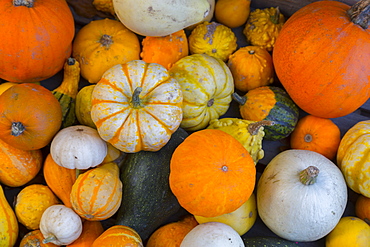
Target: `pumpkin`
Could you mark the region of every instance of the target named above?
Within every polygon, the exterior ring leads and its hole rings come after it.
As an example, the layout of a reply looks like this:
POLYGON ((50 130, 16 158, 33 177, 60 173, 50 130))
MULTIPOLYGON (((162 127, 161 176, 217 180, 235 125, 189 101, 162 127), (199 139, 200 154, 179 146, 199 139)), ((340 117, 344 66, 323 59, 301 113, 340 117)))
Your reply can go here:
POLYGON ((369 224, 370 222, 370 198, 362 195, 359 195, 355 202, 355 213, 357 217, 363 220, 369 224))
POLYGON ((52 243, 45 243, 45 244, 42 242, 44 238, 40 230, 38 229, 29 232, 22 237, 24 238, 21 239, 19 247, 55 247, 59 246, 52 243))
POLYGON ((133 229, 127 226, 119 225, 114 225, 107 229, 93 242, 92 247, 102 247, 109 246, 114 247, 127 246, 138 247, 142 247, 144 246, 141 239, 140 235, 133 229))
POLYGON ((173 78, 163 66, 155 63, 147 63, 141 60, 134 60, 124 64, 114 66, 106 72, 93 90, 91 115, 92 119, 96 126, 100 136, 115 147, 123 152, 130 153, 134 153, 142 150, 149 151, 157 151, 165 145, 169 140, 173 132, 177 131, 182 119, 182 104, 183 98, 179 83, 173 78))
POLYGON ((257 205, 259 216, 268 228, 273 232, 280 237, 291 241, 302 242, 315 241, 327 235, 336 226, 343 214, 347 203, 347 187, 343 176, 341 172, 335 164, 324 156, 315 152, 307 150, 286 150, 275 156, 268 164, 265 168, 257 184, 257 205))
POLYGON ((348 187, 357 193, 365 196, 370 198, 370 186, 369 182, 370 176, 370 166, 368 161, 369 159, 368 155, 369 147, 370 120, 365 120, 357 123, 348 130, 341 139, 337 153, 337 165, 341 170, 346 180, 348 187))
POLYGON ((208 126, 210 120, 217 119, 221 116, 226 113, 232 100, 231 95, 234 91, 234 85, 232 75, 226 64, 221 60, 205 54, 194 54, 185 57, 176 62, 169 71, 170 75, 176 79, 180 85, 183 96, 182 112, 183 112, 180 127, 188 131, 194 131, 202 129, 208 126))
POLYGON ((258 9, 258 8, 251 11, 249 17, 245 26, 243 30, 243 34, 244 34, 248 43, 254 46, 259 46, 268 50, 268 51, 272 51, 275 45, 278 36, 282 28, 285 23, 285 19, 284 15, 280 13, 279 7, 268 7, 270 8, 258 9))
POLYGON ((72 186, 76 180, 76 169, 69 169, 61 166, 56 163, 53 159, 50 153, 48 153, 44 161, 43 166, 43 174, 46 184, 61 201, 64 205, 68 207, 72 207, 70 200, 70 193, 72 189, 72 186))
POLYGON ((2 185, 0 185, 0 230, 1 228, 0 235, 0 246, 14 246, 17 240, 19 232, 18 223, 16 215, 6 198, 5 195, 2 185))
POLYGON ((242 26, 247 20, 249 16, 250 12, 250 8, 251 0, 219 0, 216 2, 215 9, 215 13, 214 13, 216 21, 230 28, 236 28, 242 26))
POLYGON ((62 69, 65 61, 71 54, 72 39, 74 38, 75 31, 74 20, 71 12, 65 0, 52 0, 46 1, 24 0, 13 1, 3 0, 0 3, 0 11, 5 19, 0 28, 0 32, 6 35, 1 39, 0 44, 2 48, 0 52, 0 78, 8 81, 17 82, 31 82, 44 80, 54 75, 62 69))
POLYGON ((180 246, 181 247, 195 247, 193 246, 202 247, 212 246, 215 247, 244 247, 243 241, 239 234, 230 226, 220 222, 205 222, 207 223, 200 224, 192 229, 184 238, 180 246))
POLYGON ((348 216, 341 218, 339 222, 333 230, 326 236, 325 241, 325 247, 345 247, 347 246, 366 247, 370 244, 370 226, 364 221, 359 218, 351 216, 348 216))
POLYGON ((104 72, 116 64, 121 64, 132 60, 139 59, 140 49, 140 43, 137 35, 128 29, 120 22, 116 20, 106 18, 104 19, 92 21, 81 28, 73 42, 73 57, 79 61, 81 69, 81 75, 90 83, 97 83, 101 78, 104 72))
POLYGON ((80 217, 70 208, 63 205, 52 205, 47 208, 43 213, 40 222, 40 230, 44 237, 42 243, 53 243, 56 245, 67 245, 71 243, 77 239, 81 235, 82 229, 82 222, 80 217))
POLYGON ((272 61, 272 57, 269 52, 265 49, 258 46, 247 46, 240 48, 232 54, 229 57, 227 64, 233 76, 235 88, 242 92, 246 92, 250 90, 258 87, 265 86, 272 84, 274 80, 274 69, 272 61))
POLYGON ((111 163, 106 163, 80 174, 72 187, 70 198, 73 210, 81 217, 87 220, 94 221, 98 221, 108 219, 116 213, 120 205, 122 198, 122 183, 119 177, 119 169, 116 163, 110 162, 111 163))
POLYGON ((157 63, 163 66, 168 69, 177 61, 183 57, 189 55, 188 39, 184 30, 180 30, 174 33, 165 36, 157 37, 153 37, 149 36, 145 37, 142 41, 142 52, 139 54, 142 60, 148 63, 157 63))
POLYGON ((34 230, 39 229, 39 224, 43 213, 49 206, 54 205, 59 203, 59 200, 48 186, 41 184, 32 184, 23 188, 17 195, 15 202, 15 211, 18 221, 25 226, 28 230, 34 230))
POLYGON ((74 125, 61 129, 53 139, 50 146, 50 152, 51 156, 56 163, 61 166, 70 169, 87 169, 101 164, 107 154, 107 143, 101 139, 96 129, 82 125, 74 125))
POLYGON ((165 36, 195 24, 199 23, 214 13, 211 12, 212 6, 209 0, 198 0, 178 1, 166 0, 162 1, 150 0, 143 1, 129 0, 113 0, 113 6, 118 19, 128 28, 139 35, 146 36, 165 36), (136 6, 133 8, 127 6, 129 6, 136 6))
POLYGON ((40 149, 48 145, 54 136, 60 129, 62 121, 62 111, 60 103, 49 90, 42 86, 34 83, 24 83, 13 86, 0 95, 0 139, 13 147, 24 150, 33 150, 40 149))
POLYGON ((194 132, 185 139, 175 150, 171 158, 169 179, 170 189, 176 197, 181 206, 191 214, 206 217, 213 217, 232 212, 246 202, 251 195, 255 186, 256 172, 254 161, 242 144, 229 134, 221 130, 213 129, 205 129, 194 132))
POLYGON ((168 223, 158 228, 155 232, 151 234, 147 242, 146 247, 162 247, 166 246, 171 247, 180 247, 181 242, 188 232, 198 225, 198 223, 192 215, 188 215, 183 218, 177 221, 168 223))
POLYGON ((312 115, 307 115, 300 119, 299 119, 293 131, 290 136, 290 147, 294 149, 301 149, 314 151, 319 153, 331 160, 335 158, 341 139, 341 135, 339 127, 330 119, 317 117, 312 115))
POLYGON ((43 155, 41 149, 35 150, 31 150, 27 151, 18 149, 13 147, 0 139, 0 183, 12 187, 19 187, 24 185, 29 182, 36 177, 40 170, 42 166, 43 160, 43 155))
POLYGON ((247 201, 234 211, 229 213, 214 217, 210 217, 194 216, 197 222, 200 224, 208 222, 220 222, 228 225, 232 227, 241 236, 248 232, 254 224, 257 218, 257 211, 256 198, 253 192, 247 201))
POLYGON ((360 1, 351 8, 347 5, 338 1, 319 1, 306 5, 291 16, 282 29, 276 41, 273 56, 273 61, 277 76, 284 87, 295 103, 302 109, 309 114, 324 118, 335 118, 347 115, 353 112, 368 100, 370 95, 370 86, 369 82, 370 68, 367 63, 370 59, 370 31, 367 27, 366 21, 370 14, 364 10, 369 7, 368 1, 360 1), (365 24, 361 24, 362 19, 365 24))
POLYGON ((215 22, 209 22, 205 21, 205 22, 199 24, 194 28, 189 36, 188 40, 189 44, 189 50, 191 54, 206 54, 218 58, 223 61, 227 61, 229 56, 237 49, 237 40, 236 36, 232 30, 228 27, 219 23, 215 22))
POLYGON ((75 111, 78 122, 82 125, 85 125, 96 129, 95 123, 92 121, 91 116, 91 109, 92 105, 91 104, 92 98, 92 94, 93 90, 96 85, 97 84, 92 84, 84 87, 79 90, 76 97, 76 106, 75 111))
POLYGON ((91 247, 96 238, 98 238, 104 231, 104 229, 101 222, 99 221, 91 221, 85 220, 83 223, 82 228, 82 232, 80 236, 72 243, 66 246, 69 247, 91 247))
POLYGON ((265 126, 264 129, 265 134, 264 139, 275 141, 288 137, 294 129, 299 119, 299 109, 284 89, 276 86, 262 86, 248 91, 245 95, 241 96, 235 92, 232 95, 233 99, 239 104, 239 110, 242 118, 246 120, 257 121, 267 120, 275 123, 270 126, 265 126))

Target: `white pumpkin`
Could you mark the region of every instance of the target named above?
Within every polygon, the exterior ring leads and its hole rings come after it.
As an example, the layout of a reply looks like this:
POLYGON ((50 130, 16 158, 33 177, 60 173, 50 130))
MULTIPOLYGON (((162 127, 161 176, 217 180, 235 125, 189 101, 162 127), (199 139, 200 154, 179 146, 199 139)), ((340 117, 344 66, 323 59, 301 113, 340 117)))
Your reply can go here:
POLYGON ((212 5, 206 0, 163 0, 159 1, 155 0, 113 0, 113 6, 118 19, 128 28, 134 32, 143 36, 165 36, 173 33, 192 25, 200 22, 208 17, 211 13, 212 5))
POLYGON ((76 240, 80 236, 82 232, 82 222, 80 217, 70 208, 63 205, 52 205, 45 210, 42 215, 40 222, 40 230, 44 237, 43 243, 52 243, 56 245, 66 245, 70 244, 76 240))
POLYGON ((107 143, 101 138, 96 129, 82 125, 74 125, 76 126, 71 126, 61 129, 52 140, 50 148, 50 153, 54 161, 61 166, 70 169, 87 169, 91 167, 94 167, 102 163, 107 154, 107 143))
POLYGON ((216 247, 243 247, 245 246, 242 239, 238 233, 233 228, 226 224, 219 222, 207 222, 198 225, 195 227, 186 235, 181 243, 180 247, 211 247, 209 246, 216 247))
POLYGON ((343 214, 347 203, 347 188, 345 180, 339 168, 331 161, 322 155, 312 151, 304 150, 287 150, 275 156, 265 168, 257 184, 257 206, 260 217, 269 229, 279 236, 287 240, 304 242, 317 240, 327 235, 336 226, 343 214))

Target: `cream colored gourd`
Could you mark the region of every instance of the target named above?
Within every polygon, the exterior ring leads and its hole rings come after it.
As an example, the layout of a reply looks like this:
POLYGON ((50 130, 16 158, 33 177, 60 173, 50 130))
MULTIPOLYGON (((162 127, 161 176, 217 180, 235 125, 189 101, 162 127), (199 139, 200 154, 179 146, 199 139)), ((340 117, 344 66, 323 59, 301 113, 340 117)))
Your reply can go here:
POLYGON ((57 245, 67 245, 73 242, 79 237, 82 232, 82 220, 72 209, 67 207, 63 205, 52 205, 46 209, 42 215, 40 222, 40 230, 44 237, 43 243, 53 243, 57 245))
POLYGON ((61 166, 70 169, 86 169, 97 166, 103 161, 107 154, 107 144, 99 135, 96 129, 82 125, 77 125, 73 126, 67 127, 58 132, 51 142, 50 153, 54 161, 61 166))
POLYGON ((210 247, 208 246, 217 247, 243 247, 245 246, 239 234, 233 228, 226 224, 218 222, 207 222, 198 225, 195 227, 186 235, 181 243, 180 247, 195 247, 193 246, 202 247, 210 247))
POLYGON ((268 228, 280 237, 292 241, 304 242, 317 240, 327 235, 336 225, 339 221, 345 209, 347 201, 347 187, 343 175, 337 166, 331 161, 322 155, 313 151, 303 150, 295 150, 291 149, 280 153, 271 160, 264 170, 259 180, 257 187, 257 206, 259 215, 268 228))
POLYGON ((173 33, 192 25, 200 22, 212 14, 212 5, 206 0, 164 0, 160 1, 152 0, 113 0, 113 6, 118 19, 128 28, 138 34, 145 36, 165 36, 173 33))

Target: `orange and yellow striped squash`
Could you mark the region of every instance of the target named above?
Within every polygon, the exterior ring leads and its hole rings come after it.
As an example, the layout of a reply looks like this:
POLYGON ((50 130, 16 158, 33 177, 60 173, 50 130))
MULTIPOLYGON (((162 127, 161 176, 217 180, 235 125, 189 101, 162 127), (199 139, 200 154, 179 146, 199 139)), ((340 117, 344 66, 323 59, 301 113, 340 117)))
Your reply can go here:
POLYGON ((361 194, 367 197, 370 197, 370 161, 370 120, 364 120, 366 121, 361 121, 356 124, 349 129, 342 138, 338 148, 337 157, 337 165, 341 170, 346 180, 348 187, 357 193, 361 194))
POLYGON ((142 150, 149 151, 156 151, 163 147, 169 140, 173 132, 177 131, 182 119, 182 104, 183 98, 181 89, 179 84, 168 72, 163 66, 155 63, 147 63, 141 60, 134 60, 123 64, 114 66, 105 72, 102 78, 96 85, 93 91, 92 98, 92 102, 91 117, 96 126, 101 138, 108 142, 121 151, 128 153, 134 153, 142 150))
POLYGON ((127 226, 119 225, 114 225, 103 232, 94 242, 92 246, 93 247, 104 247, 108 246, 113 247, 127 246, 134 247, 142 247, 144 246, 141 238, 139 234, 133 229, 127 226))
POLYGON ((5 196, 2 186, 0 184, 0 246, 12 246, 16 243, 19 232, 18 223, 14 210, 11 207, 5 196))

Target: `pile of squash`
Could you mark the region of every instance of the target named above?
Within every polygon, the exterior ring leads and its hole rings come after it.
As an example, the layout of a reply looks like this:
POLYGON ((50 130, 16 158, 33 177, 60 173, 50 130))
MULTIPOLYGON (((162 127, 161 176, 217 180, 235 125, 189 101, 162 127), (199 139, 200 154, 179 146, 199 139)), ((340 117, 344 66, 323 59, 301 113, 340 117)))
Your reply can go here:
POLYGON ((370 120, 360 121, 343 133, 331 119, 348 116, 364 104, 370 97, 370 28, 370 1, 299 1, 288 7, 284 1, 218 0, 158 1, 104 0, 69 1, 61 0, 4 0, 0 6, 5 21, 0 26, 3 36, 0 42, 0 192, 0 246, 145 246, 149 247, 170 246, 266 246, 312 244, 306 246, 367 246, 370 242, 370 177, 369 148, 370 120), (283 141, 290 143, 265 166, 258 163, 265 155, 264 141, 283 141), (249 236, 258 219, 271 232, 270 236, 249 236), (350 192, 357 197, 352 215, 345 214, 350 192))

